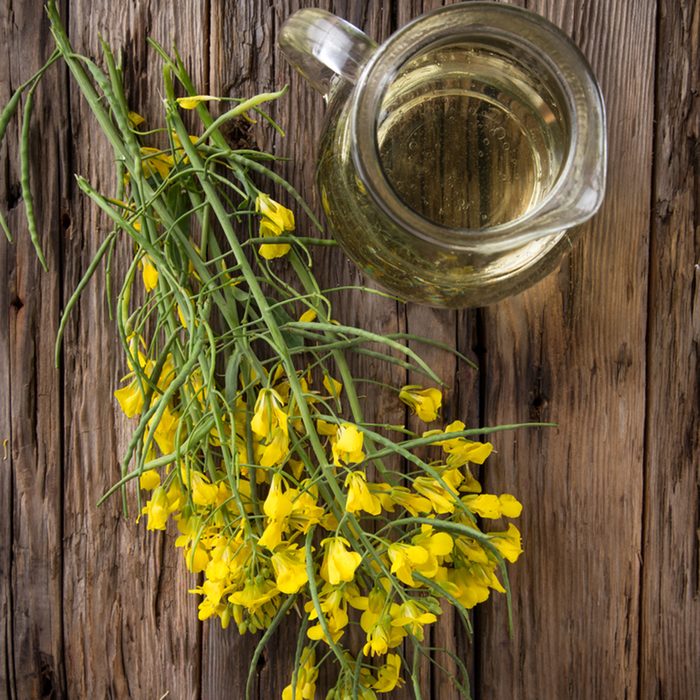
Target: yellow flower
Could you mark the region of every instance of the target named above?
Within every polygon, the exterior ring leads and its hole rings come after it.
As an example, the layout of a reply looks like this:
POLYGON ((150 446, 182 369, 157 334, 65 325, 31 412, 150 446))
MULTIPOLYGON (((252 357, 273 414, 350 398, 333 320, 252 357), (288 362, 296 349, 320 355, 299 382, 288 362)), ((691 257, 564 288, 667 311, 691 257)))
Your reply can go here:
POLYGON ((257 197, 256 202, 256 211, 269 220, 280 229, 284 231, 293 231, 295 228, 295 221, 293 212, 280 204, 264 193, 260 192, 257 197))
POLYGON ((250 424, 253 432, 263 440, 258 458, 261 466, 268 467, 282 463, 289 454, 288 421, 287 413, 283 409, 284 403, 281 396, 274 389, 264 388, 259 391, 255 406, 255 412, 250 424))
POLYGON ((325 515, 324 509, 316 504, 316 497, 308 491, 299 493, 297 490, 291 490, 293 501, 292 511, 289 516, 290 526, 305 535, 311 527, 321 522, 325 515))
MULTIPOLYGON (((456 437, 435 442, 434 444, 442 446, 444 452, 448 454, 447 463, 449 467, 456 468, 460 467, 470 462, 478 464, 483 464, 486 459, 494 449, 492 443, 483 443, 469 440, 463 437, 456 437)), ((453 432, 459 432, 465 430, 466 426, 462 421, 454 421, 445 427, 444 431, 437 430, 424 432, 422 436, 436 435, 442 433, 446 435, 453 432)))
MULTIPOLYGON (((325 621, 332 639, 336 641, 342 637, 344 629, 349 621, 347 613, 347 602, 344 592, 345 586, 342 591, 340 588, 325 586, 319 598, 320 606, 325 621)), ((310 639, 329 641, 325 635, 321 623, 308 628, 307 635, 310 639)), ((319 618, 313 601, 308 601, 303 608, 309 613, 309 620, 315 620, 319 618)))
POLYGON ((372 686, 373 689, 381 693, 386 693, 390 692, 398 686, 402 685, 403 681, 400 679, 401 659, 398 654, 387 654, 386 663, 378 669, 377 681, 372 686))
POLYGON ((325 546, 325 554, 320 571, 320 574, 323 579, 333 585, 337 585, 342 582, 349 582, 353 580, 355 571, 362 561, 361 554, 346 549, 350 544, 343 537, 330 537, 320 543, 325 546))
POLYGON ((150 419, 148 425, 154 432, 154 438, 163 455, 171 454, 175 448, 175 444, 176 434, 179 423, 179 418, 177 414, 171 410, 169 406, 166 406, 157 425, 153 429, 154 421, 157 419, 155 415, 150 419))
MULTIPOLYGON (((287 243, 281 243, 271 244, 265 243, 260 245, 259 250, 260 256, 267 260, 273 260, 285 256, 291 248, 291 245, 287 243)), ((285 232, 270 222, 263 220, 260 225, 260 237, 265 238, 273 238, 281 235, 285 232)))
POLYGON ((253 417, 250 424, 253 432, 258 436, 264 438, 270 436, 273 431, 278 428, 282 429, 286 434, 288 430, 288 417, 286 413, 283 409, 283 400, 274 389, 266 388, 262 388, 259 393, 255 405, 253 417))
POLYGON ((136 378, 127 385, 115 391, 114 395, 127 418, 131 418, 141 413, 144 405, 144 395, 136 378))
POLYGON ((479 603, 483 602, 488 599, 490 593, 488 581, 488 578, 483 575, 483 570, 474 568, 467 569, 461 568, 456 569, 448 569, 448 582, 444 586, 465 608, 470 609, 479 603))
MULTIPOLYGON (((271 238, 278 237, 284 233, 294 231, 295 227, 294 216, 292 212, 263 193, 259 193, 256 202, 256 211, 262 215, 260 226, 260 237, 271 238)), ((288 244, 262 244, 259 249, 260 255, 268 260, 284 256, 292 247, 288 244)))
POLYGON ((446 461, 448 466, 456 468, 463 466, 469 462, 482 465, 494 449, 492 443, 484 443, 468 440, 464 438, 458 438, 458 445, 448 451, 449 453, 446 461))
POLYGON ((413 483, 413 486, 416 491, 430 501, 436 513, 441 514, 453 513, 455 509, 455 504, 457 500, 457 496, 446 489, 435 478, 422 476, 416 478, 413 483))
POLYGON ((338 398, 343 388, 343 384, 329 375, 325 374, 322 383, 324 387, 333 398, 338 398))
POLYGON ((259 541, 259 546, 273 550, 281 541, 283 535, 287 528, 287 517, 291 512, 293 507, 290 493, 282 492, 282 480, 279 473, 275 473, 272 477, 271 486, 263 506, 264 511, 268 519, 268 523, 259 541))
POLYGON ((348 489, 348 493, 346 506, 346 510, 352 513, 364 510, 366 512, 373 515, 380 515, 382 507, 380 499, 369 490, 364 472, 359 471, 357 472, 351 472, 345 480, 345 485, 348 489))
MULTIPOLYGON (((131 355, 126 358, 131 372, 122 381, 132 378, 129 384, 115 391, 114 395, 126 416, 130 419, 143 411, 145 396, 149 388, 148 379, 154 379, 153 374, 156 364, 153 360, 147 358, 138 347, 144 344, 142 339, 136 335, 132 335, 128 340, 131 355), (134 376, 136 370, 131 356, 135 358, 146 379, 141 380, 134 376)), ((171 354, 168 354, 156 382, 156 388, 161 391, 166 390, 174 377, 174 368, 171 354)))
POLYGON ((418 601, 412 600, 406 600, 399 608, 397 615, 393 617, 391 624, 394 626, 406 628, 409 633, 416 637, 422 642, 424 638, 424 625, 434 623, 437 619, 436 615, 426 610, 418 601))
POLYGON ((468 508, 482 517, 493 519, 501 517, 503 515, 514 518, 519 517, 522 511, 522 506, 516 498, 509 494, 504 494, 500 496, 489 494, 483 494, 479 495, 467 495, 461 499, 468 508))
POLYGON ((426 422, 431 422, 437 419, 438 413, 442 403, 442 394, 438 389, 434 388, 421 389, 419 385, 407 385, 400 390, 399 399, 409 406, 413 413, 417 414, 420 419, 426 422))
POLYGON ((149 292, 156 288, 158 280, 158 272, 151 259, 148 255, 144 255, 142 262, 142 274, 144 286, 147 292, 149 292))
POLYGON ((382 655, 387 653, 388 649, 398 646, 406 635, 406 631, 400 627, 391 626, 392 617, 398 614, 399 608, 397 604, 388 602, 386 591, 380 587, 376 587, 370 591, 366 604, 366 608, 360 619, 360 626, 366 634, 366 643, 363 649, 364 655, 382 655))
POLYGON ((432 509, 431 501, 423 496, 411 492, 407 487, 395 486, 389 491, 387 499, 381 499, 386 509, 386 500, 405 509, 415 517, 422 513, 429 513, 432 509))
POLYGON ((160 486, 161 480, 159 473, 154 469, 144 471, 140 476, 139 479, 140 488, 147 491, 151 491, 160 486))
POLYGON ((191 545, 197 539, 201 523, 199 518, 193 516, 188 518, 182 517, 178 519, 177 524, 180 534, 175 542, 175 546, 184 549, 185 560, 187 569, 193 573, 198 573, 205 570, 210 560, 209 556, 201 539, 193 550, 191 545))
POLYGON ((190 491, 193 504, 201 506, 208 506, 217 502, 219 491, 217 484, 211 484, 209 479, 203 474, 195 470, 188 470, 183 466, 181 469, 181 476, 183 483, 190 491))
POLYGON ((324 511, 316 502, 316 498, 308 491, 300 492, 296 489, 282 490, 283 482, 280 473, 273 473, 270 489, 263 506, 264 511, 268 519, 267 526, 258 542, 260 546, 273 550, 281 542, 283 534, 292 528, 304 534, 314 525, 320 523, 324 515, 324 511))
POLYGON ((308 581, 305 558, 305 551, 299 549, 298 545, 292 544, 284 547, 278 547, 275 551, 271 559, 272 566, 275 573, 277 587, 282 593, 289 594, 297 593, 308 581))
POLYGON ((402 582, 412 587, 421 585, 413 579, 413 573, 417 572, 428 578, 435 578, 439 571, 443 558, 453 550, 453 539, 446 533, 442 532, 434 533, 432 527, 423 524, 421 533, 412 539, 412 544, 400 543, 392 543, 388 549, 388 554, 392 563, 391 572, 396 574, 402 582))
POLYGON ((332 447, 334 465, 338 466, 362 462, 365 458, 365 454, 362 449, 363 445, 364 435, 356 426, 348 423, 344 423, 339 426, 332 447))
POLYGON ((151 497, 143 508, 141 513, 147 515, 147 530, 165 530, 168 517, 170 513, 168 497, 166 492, 162 486, 158 486, 153 492, 151 497))
POLYGON ((389 630, 385 625, 379 624, 375 624, 367 634, 367 640, 363 648, 363 654, 373 656, 386 654, 389 648, 389 630))
POLYGON ((318 669, 315 665, 316 662, 315 651, 313 647, 304 647, 302 650, 299 669, 296 675, 294 691, 295 691, 293 696, 293 683, 284 688, 282 694, 282 700, 311 700, 315 697, 316 685, 316 680, 318 676, 318 669))
POLYGON ((220 97, 208 95, 196 95, 192 96, 176 98, 177 104, 182 108, 188 110, 193 110, 201 103, 207 101, 221 101, 220 97))
POLYGON ((275 429, 269 437, 268 443, 264 445, 259 460, 260 467, 270 467, 277 464, 281 464, 285 460, 289 453, 289 440, 287 431, 280 427, 275 429))
POLYGON ((235 592, 229 596, 229 601, 235 605, 239 605, 243 607, 251 613, 255 613, 259 610, 268 602, 279 596, 279 590, 275 584, 269 580, 260 580, 256 579, 249 579, 241 590, 235 592))
POLYGON ((516 562, 523 550, 521 544, 521 538, 519 530, 511 523, 508 527, 508 531, 489 534, 489 538, 493 544, 498 550, 503 557, 512 563, 516 562))
POLYGON ((164 179, 167 177, 174 164, 172 156, 159 149, 148 147, 141 147, 140 151, 142 158, 142 168, 145 177, 150 177, 157 174, 164 179))
POLYGON ((225 584, 221 581, 205 580, 201 586, 191 591, 205 596, 203 600, 198 607, 198 619, 205 620, 212 616, 221 614, 222 608, 221 600, 225 592, 225 584))
POLYGON ((317 317, 317 313, 315 310, 310 308, 303 312, 299 318, 299 322, 306 323, 313 322, 317 317))
POLYGON ((413 578, 412 574, 419 566, 428 563, 430 555, 428 551, 420 546, 404 544, 405 543, 392 543, 388 549, 388 554, 392 563, 391 572, 396 574, 400 581, 412 587, 419 585, 413 578))

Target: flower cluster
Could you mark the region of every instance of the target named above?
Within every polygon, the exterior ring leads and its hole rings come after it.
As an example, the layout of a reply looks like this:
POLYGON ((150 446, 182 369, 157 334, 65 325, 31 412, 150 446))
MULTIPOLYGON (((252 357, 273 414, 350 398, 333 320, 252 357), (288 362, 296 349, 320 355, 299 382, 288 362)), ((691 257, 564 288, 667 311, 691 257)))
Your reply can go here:
MULTIPOLYGON (((279 364, 274 372, 248 382, 246 392, 239 391, 220 428, 212 428, 207 440, 212 451, 226 444, 233 458, 230 472, 219 458, 210 471, 201 470, 186 453, 160 470, 150 468, 140 474, 140 487, 151 495, 143 508, 148 529, 163 530, 172 518, 180 534, 175 545, 182 548, 188 570, 203 574, 203 582, 191 591, 200 595, 199 618, 217 617, 225 628, 233 620, 241 633, 268 629, 289 597, 302 595, 308 624, 293 696, 290 684, 284 697, 313 697, 318 643, 340 647, 349 626, 358 625, 365 637, 362 653, 367 659, 360 677, 363 698, 390 691, 401 683, 402 660, 396 651, 407 636, 423 642, 426 627, 437 621, 446 602, 468 610, 488 598, 491 590, 505 592, 497 573, 503 559, 514 562, 521 552, 520 533, 511 523, 506 530, 483 532, 476 519, 518 518, 522 506, 511 494, 484 494, 472 468, 485 462, 493 446, 464 437, 465 425, 460 420, 422 434, 416 442, 437 454, 420 469, 402 474, 386 471, 369 446, 377 436, 370 427, 326 415, 330 399, 342 396, 343 384, 326 376, 323 391, 313 391, 310 371, 296 373, 306 407, 322 445, 324 465, 308 452, 309 434, 290 390, 290 381, 279 364), (367 533, 381 526, 368 541, 367 533), (332 489, 324 481, 330 473, 332 489)), ((174 401, 167 405, 153 432, 158 451, 168 461, 176 444, 187 440, 188 429, 178 417, 182 408, 174 401)), ((405 386, 397 395, 425 421, 436 421, 443 399, 439 389, 405 386)), ((137 381, 127 376, 126 386, 114 393, 127 416, 136 417, 146 406, 137 381)), ((211 399, 209 390, 196 378, 184 394, 205 408, 211 399)), ((158 393, 167 390, 173 374, 169 356, 152 385, 158 393)), ((154 363, 138 352, 139 363, 150 379, 154 363)), ((418 435, 396 445, 410 450, 418 435)))

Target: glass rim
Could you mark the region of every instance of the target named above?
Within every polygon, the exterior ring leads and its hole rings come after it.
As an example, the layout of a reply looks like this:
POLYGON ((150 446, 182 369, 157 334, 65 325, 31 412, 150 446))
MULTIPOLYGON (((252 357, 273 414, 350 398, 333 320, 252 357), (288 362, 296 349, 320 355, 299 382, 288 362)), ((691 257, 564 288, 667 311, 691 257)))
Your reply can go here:
MULTIPOLYGON (((399 226, 428 242, 456 248, 470 248, 476 245, 512 244, 552 232, 552 226, 540 232, 535 221, 545 213, 553 211, 566 188, 576 161, 589 146, 590 135, 581 124, 580 111, 599 116, 604 124, 604 108, 601 92, 587 59, 569 37, 555 25, 533 12, 517 7, 491 2, 468 2, 443 7, 413 20, 380 45, 365 66, 357 83, 351 109, 352 157, 359 176, 368 192, 380 209, 399 226), (387 88, 408 60, 456 35, 455 42, 489 34, 526 49, 545 65, 561 92, 569 120, 570 134, 566 158, 546 196, 524 215, 503 223, 483 228, 456 228, 442 225, 419 214, 401 199, 388 180, 381 164, 377 139, 377 118, 387 88), (447 26, 442 14, 462 15, 455 24, 453 16, 447 26), (550 55, 555 50, 560 61, 555 62, 550 55), (526 32, 519 34, 513 22, 526 32)), ((574 220, 556 228, 560 230, 580 222, 574 220)), ((590 218, 595 210, 581 219, 590 218)))

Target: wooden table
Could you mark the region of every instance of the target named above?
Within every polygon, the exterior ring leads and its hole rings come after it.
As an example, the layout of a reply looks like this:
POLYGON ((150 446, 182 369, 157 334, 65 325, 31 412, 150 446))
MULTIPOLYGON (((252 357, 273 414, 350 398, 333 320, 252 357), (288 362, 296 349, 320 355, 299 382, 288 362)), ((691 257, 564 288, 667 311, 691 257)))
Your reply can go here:
MULTIPOLYGON (((599 77, 607 104, 609 124, 609 179, 606 203, 559 270, 525 294, 482 310, 443 312, 348 294, 336 306, 336 316, 372 329, 418 331, 454 345, 478 361, 480 373, 437 354, 431 358, 450 385, 445 415, 482 425, 552 419, 559 428, 499 434, 484 479, 488 490, 514 492, 523 502, 524 557, 511 570, 516 632, 509 638, 503 597, 477 608, 474 645, 466 648, 449 623, 435 630, 435 641, 448 640, 473 664, 474 697, 482 700, 641 699, 689 700, 700 696, 700 382, 697 377, 700 328, 700 2, 693 0, 527 0, 521 3, 553 20, 583 49, 599 77)), ((105 233, 105 223, 76 189, 74 171, 100 186, 111 187, 109 151, 63 68, 39 91, 32 131, 32 179, 49 273, 40 270, 23 227, 16 155, 18 127, 13 123, 1 154, 0 205, 19 236, 13 247, 0 241, 0 437, 6 449, 0 465, 0 696, 12 698, 239 698, 251 655, 252 639, 197 620, 193 585, 170 535, 152 534, 120 516, 118 498, 97 509, 96 500, 118 475, 117 460, 130 429, 111 396, 124 369, 104 300, 102 273, 89 285, 68 326, 61 370, 53 367, 53 343, 62 308, 105 233)), ((281 169, 317 208, 312 155, 324 112, 321 100, 292 73, 274 46, 282 21, 301 4, 326 6, 380 40, 414 17, 442 3, 437 0, 262 1, 75 0, 62 3, 73 43, 83 51, 98 55, 98 32, 124 51, 131 101, 144 114, 159 107, 160 67, 145 38, 176 42, 202 92, 244 96, 290 84, 290 93, 274 111, 288 134, 260 144, 293 159, 281 169)), ((0 103, 47 56, 52 46, 40 4, 8 0, 0 5, 0 103)), ((262 659, 256 698, 279 698, 289 670, 291 628, 262 659)), ((362 276, 338 253, 319 258, 319 275, 327 282, 361 282, 362 276)), ((426 698, 450 700, 455 692, 438 679, 425 678, 426 698)), ((381 419, 403 420, 393 404, 373 402, 381 419)), ((114 265, 124 265, 129 253, 125 246, 114 265)), ((376 374, 380 370, 367 363, 359 369, 376 374)))

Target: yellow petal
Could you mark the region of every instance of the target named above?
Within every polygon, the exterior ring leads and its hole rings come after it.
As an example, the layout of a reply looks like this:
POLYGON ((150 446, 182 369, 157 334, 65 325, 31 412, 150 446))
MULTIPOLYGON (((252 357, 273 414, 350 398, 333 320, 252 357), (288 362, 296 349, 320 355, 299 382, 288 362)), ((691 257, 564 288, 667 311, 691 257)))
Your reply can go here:
POLYGON ((285 243, 280 244, 261 244, 259 248, 259 253, 265 260, 271 260, 283 257, 290 251, 292 245, 285 243))
POLYGON ((319 435, 325 436, 329 436, 336 437, 338 430, 338 424, 330 423, 321 419, 317 419, 317 431, 319 435))
POLYGON ((168 175, 174 164, 172 157, 162 150, 150 147, 141 147, 140 151, 142 156, 142 166, 145 177, 150 177, 157 173, 161 178, 165 179, 168 175))
POLYGON ((137 113, 133 111, 129 111, 127 116, 131 126, 135 127, 145 122, 144 117, 137 113))
POLYGON ((453 550, 453 541, 449 534, 445 532, 438 532, 430 537, 429 544, 429 551, 436 556, 446 556, 453 550))
POLYGON ((381 512, 381 502, 379 498, 370 492, 366 480, 366 475, 362 472, 351 472, 347 478, 345 484, 348 488, 348 495, 346 505, 346 510, 351 513, 364 510, 366 512, 373 515, 379 515, 381 512))
POLYGON ((114 395, 127 418, 131 418, 141 413, 144 405, 144 397, 139 387, 138 383, 135 379, 130 384, 115 391, 114 395))
POLYGON ((339 466, 343 463, 347 464, 358 463, 364 460, 365 456, 362 450, 363 447, 364 435, 355 425, 348 423, 343 423, 338 429, 335 442, 332 449, 334 457, 334 463, 339 466))
POLYGON ((462 500, 469 509, 482 517, 493 519, 501 517, 501 508, 498 496, 491 494, 481 494, 475 496, 471 495, 465 496, 462 500))
POLYGON ((344 539, 335 537, 324 540, 326 547, 326 554, 321 573, 322 577, 326 572, 326 578, 331 585, 337 585, 343 581, 348 582, 353 580, 355 571, 362 561, 361 555, 346 549, 344 539))
POLYGON ((195 109, 200 103, 208 101, 220 101, 220 97, 208 95, 197 95, 191 96, 177 98, 176 101, 181 108, 188 110, 195 109))
POLYGON ((189 571, 193 573, 198 573, 205 570, 209 562, 209 557, 206 551, 201 546, 197 546, 193 551, 187 550, 185 553, 186 566, 189 571))
POLYGON ((516 518, 520 516, 522 511, 522 504, 513 496, 509 494, 502 494, 499 498, 503 515, 510 518, 516 518))
POLYGON ((167 494, 161 485, 154 490, 151 498, 146 504, 142 510, 142 514, 147 515, 147 530, 165 530, 169 513, 167 494))
POLYGON ((154 469, 149 469, 151 470, 144 471, 139 478, 140 488, 147 491, 152 491, 160 485, 161 479, 159 473, 154 469))
POLYGON ((317 317, 317 312, 313 309, 307 309, 299 318, 299 322, 313 322, 317 317))
POLYGON ((379 693, 386 693, 390 692, 402 684, 400 677, 401 659, 398 654, 387 654, 386 663, 378 669, 377 680, 371 687, 379 693))
POLYGON ((143 263, 142 274, 145 290, 149 292, 156 288, 158 281, 158 272, 151 259, 149 256, 144 256, 143 263))
POLYGON ((293 231, 295 228, 295 221, 293 212, 274 200, 264 193, 259 193, 256 202, 256 211, 260 213, 282 231, 293 231))
POLYGON ((324 375, 323 382, 322 382, 324 387, 333 398, 338 398, 343 388, 343 384, 339 381, 333 378, 328 375, 324 375))

